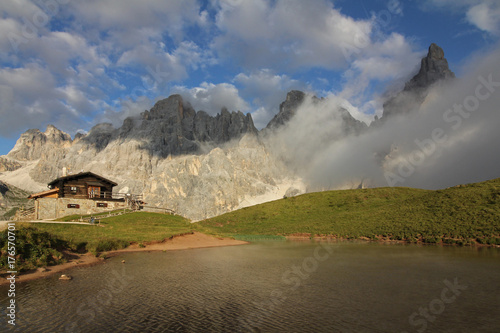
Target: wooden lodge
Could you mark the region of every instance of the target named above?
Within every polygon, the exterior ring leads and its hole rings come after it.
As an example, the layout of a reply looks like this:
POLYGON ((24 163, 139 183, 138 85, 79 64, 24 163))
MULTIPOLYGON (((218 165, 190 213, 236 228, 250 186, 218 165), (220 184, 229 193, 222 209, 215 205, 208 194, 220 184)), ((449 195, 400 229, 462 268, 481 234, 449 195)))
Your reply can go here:
POLYGON ((49 190, 30 195, 29 198, 35 200, 35 219, 53 219, 68 215, 80 214, 85 215, 125 208, 137 209, 141 196, 126 194, 113 194, 113 189, 117 183, 91 172, 82 172, 77 174, 66 175, 56 179, 48 183, 49 190))
POLYGON ((69 175, 58 178, 48 183, 49 190, 31 195, 29 198, 35 199, 44 197, 59 198, 91 199, 98 200, 124 200, 124 197, 118 198, 117 196, 113 196, 113 187, 118 184, 114 182, 91 172, 83 172, 81 173, 69 175))

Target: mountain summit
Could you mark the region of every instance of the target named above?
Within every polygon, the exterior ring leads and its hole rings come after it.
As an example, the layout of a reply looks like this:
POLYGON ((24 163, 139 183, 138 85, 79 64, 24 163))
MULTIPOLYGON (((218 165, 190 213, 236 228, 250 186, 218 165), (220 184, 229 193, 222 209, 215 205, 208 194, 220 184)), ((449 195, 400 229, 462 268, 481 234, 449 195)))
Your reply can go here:
MULTIPOLYGON (((143 142, 142 148, 147 150, 152 154, 163 157, 193 153, 197 153, 202 143, 218 145, 240 137, 247 133, 258 133, 250 114, 245 115, 241 112, 229 112, 226 108, 222 108, 221 112, 215 116, 211 116, 205 111, 195 111, 189 102, 183 100, 181 96, 176 94, 157 102, 149 111, 145 111, 138 117, 130 117, 124 120, 122 127, 114 131, 108 131, 108 136, 97 140, 92 130, 84 140, 91 142, 102 148, 111 140, 120 140, 135 139, 143 142)), ((102 130, 99 135, 102 136, 102 130)))
POLYGON ((396 114, 406 113, 421 105, 427 95, 428 88, 439 82, 455 78, 455 74, 449 69, 448 62, 444 55, 444 50, 433 42, 429 47, 427 55, 421 59, 420 71, 411 79, 406 83, 404 89, 396 95, 388 100, 383 106, 384 109, 382 117, 374 122, 375 125, 389 117, 396 114))
POLYGON ((411 91, 419 89, 426 89, 434 83, 440 80, 455 78, 455 75, 449 68, 447 60, 444 56, 444 50, 433 42, 429 47, 427 56, 423 58, 422 57, 420 70, 405 86, 404 91, 411 91))

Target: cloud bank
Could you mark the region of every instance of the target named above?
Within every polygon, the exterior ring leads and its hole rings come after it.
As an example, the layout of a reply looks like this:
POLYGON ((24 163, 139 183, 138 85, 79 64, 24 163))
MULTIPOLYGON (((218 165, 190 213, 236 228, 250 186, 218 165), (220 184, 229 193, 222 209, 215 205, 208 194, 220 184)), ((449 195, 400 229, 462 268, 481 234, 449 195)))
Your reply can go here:
POLYGON ((320 106, 310 100, 303 104, 287 126, 272 139, 271 148, 291 165, 313 190, 354 187, 362 183, 371 186, 403 186, 436 189, 463 183, 480 181, 499 177, 500 121, 500 68, 498 64, 500 49, 496 49, 488 54, 474 60, 476 67, 470 67, 465 76, 450 82, 432 87, 425 101, 420 108, 409 113, 390 118, 379 127, 373 127, 359 136, 341 136, 342 123, 337 111, 343 100, 337 97, 331 97, 320 106))

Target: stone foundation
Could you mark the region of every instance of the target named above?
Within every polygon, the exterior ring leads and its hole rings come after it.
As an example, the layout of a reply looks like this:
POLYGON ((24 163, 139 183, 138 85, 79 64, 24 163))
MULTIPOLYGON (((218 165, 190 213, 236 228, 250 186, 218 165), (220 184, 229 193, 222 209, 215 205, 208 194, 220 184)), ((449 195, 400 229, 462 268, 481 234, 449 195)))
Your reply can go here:
POLYGON ((125 201, 90 200, 88 199, 58 198, 38 198, 35 203, 35 219, 54 219, 70 215, 87 215, 100 213, 120 209, 127 208, 128 206, 125 201))

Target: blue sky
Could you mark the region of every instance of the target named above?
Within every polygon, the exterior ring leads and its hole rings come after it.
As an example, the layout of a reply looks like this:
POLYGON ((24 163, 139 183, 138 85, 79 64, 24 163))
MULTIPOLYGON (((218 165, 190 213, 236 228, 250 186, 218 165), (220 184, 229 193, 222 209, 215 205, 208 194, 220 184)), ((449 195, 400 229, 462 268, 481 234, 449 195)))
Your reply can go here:
POLYGON ((0 2, 0 155, 8 153, 21 133, 31 128, 45 129, 49 123, 73 135, 78 131, 87 131, 98 122, 110 122, 119 127, 127 116, 136 115, 149 108, 158 100, 175 93, 181 94, 197 109, 216 115, 224 105, 230 110, 251 112, 257 127, 262 128, 272 117, 290 89, 300 89, 321 96, 335 95, 343 99, 356 118, 369 122, 375 114, 380 114, 385 92, 396 89, 413 74, 431 42, 435 42, 443 48, 451 68, 458 76, 470 57, 496 46, 500 35, 500 2, 493 0, 425 0, 421 1, 373 0, 212 0, 208 1, 186 0, 10 0, 0 2))

